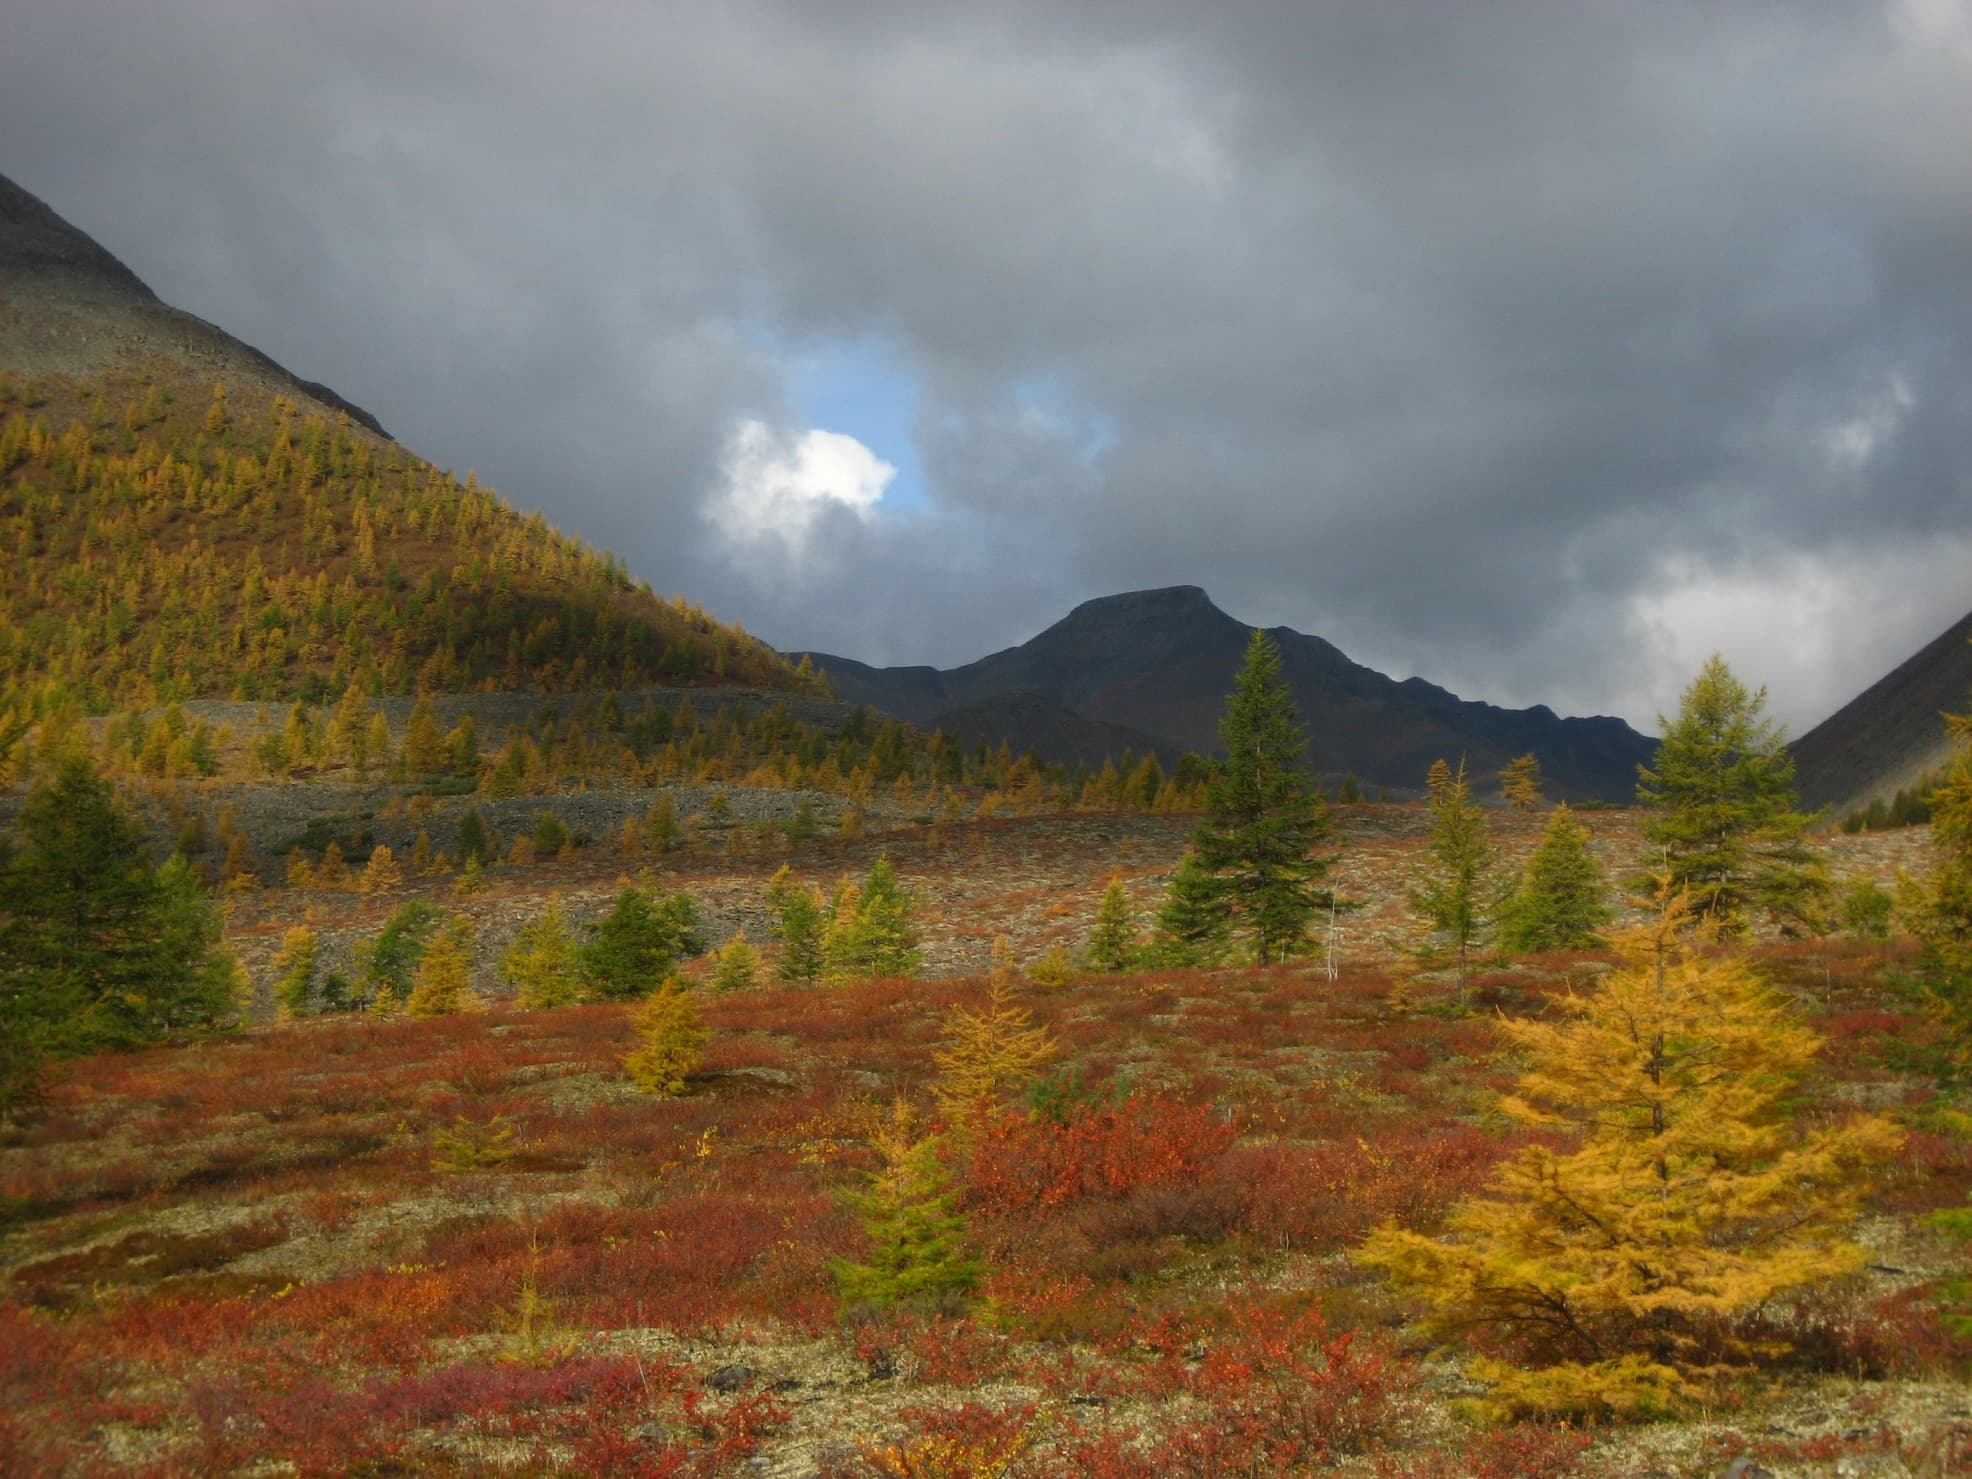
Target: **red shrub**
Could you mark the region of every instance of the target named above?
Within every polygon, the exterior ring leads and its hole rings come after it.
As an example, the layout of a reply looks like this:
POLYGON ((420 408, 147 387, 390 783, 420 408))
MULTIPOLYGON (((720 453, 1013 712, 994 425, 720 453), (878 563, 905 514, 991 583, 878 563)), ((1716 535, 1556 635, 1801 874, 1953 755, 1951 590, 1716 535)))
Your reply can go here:
POLYGON ((1218 1174, 1243 1192, 1246 1207, 1240 1224, 1248 1235, 1265 1245, 1306 1249, 1329 1248, 1355 1242, 1390 1216, 1413 1227, 1433 1224, 1457 1201, 1483 1187, 1496 1161, 1513 1147, 1498 1137, 1463 1126, 1408 1131, 1372 1142, 1362 1138, 1301 1144, 1283 1142, 1235 1149, 1226 1158, 1218 1174))
POLYGON ((1378 1479, 1566 1479, 1584 1473, 1583 1460, 1590 1441, 1587 1434, 1569 1429, 1519 1426, 1473 1434, 1451 1453, 1437 1448, 1398 1455, 1379 1455, 1374 1469, 1378 1479))
POLYGON ((1082 1107, 1061 1122, 1005 1114, 976 1126, 967 1172, 967 1204, 990 1213, 1027 1213, 1096 1198, 1119 1199, 1140 1188, 1168 1186, 1196 1176, 1227 1153, 1237 1129, 1211 1105, 1187 1105, 1164 1098, 1130 1098, 1119 1104, 1082 1107))

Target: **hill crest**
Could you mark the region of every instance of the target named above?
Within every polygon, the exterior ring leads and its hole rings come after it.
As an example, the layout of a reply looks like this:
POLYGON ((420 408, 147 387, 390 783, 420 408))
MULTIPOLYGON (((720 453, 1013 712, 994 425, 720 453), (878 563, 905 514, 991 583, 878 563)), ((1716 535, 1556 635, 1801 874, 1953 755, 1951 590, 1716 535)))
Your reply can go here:
MULTIPOLYGON (((1017 749, 1031 745, 1046 759, 1080 760, 1105 731, 1138 735, 1168 761, 1185 751, 1215 752, 1223 703, 1253 628, 1226 613, 1197 585, 1177 585, 1086 600, 1028 641, 948 671, 926 667, 878 668, 824 653, 806 654, 847 699, 883 708, 922 726, 962 727, 968 739, 1006 740, 1017 749), (1021 725, 1022 710, 1005 703, 1012 694, 1029 694, 1052 708, 1046 729, 1021 725), (1086 722, 1070 754, 1063 751, 1061 710, 1086 722), (979 734, 963 723, 984 712, 1007 726, 1003 734, 979 734)), ((1515 711, 1466 700, 1421 678, 1395 680, 1355 662, 1322 637, 1282 627, 1270 629, 1310 737, 1309 767, 1327 776, 1351 773, 1372 784, 1405 791, 1418 788, 1433 759, 1465 757, 1474 775, 1486 777, 1517 755, 1531 751, 1540 756, 1552 793, 1561 798, 1628 801, 1634 792, 1636 765, 1650 759, 1655 743, 1616 718, 1560 718, 1544 705, 1515 711)))

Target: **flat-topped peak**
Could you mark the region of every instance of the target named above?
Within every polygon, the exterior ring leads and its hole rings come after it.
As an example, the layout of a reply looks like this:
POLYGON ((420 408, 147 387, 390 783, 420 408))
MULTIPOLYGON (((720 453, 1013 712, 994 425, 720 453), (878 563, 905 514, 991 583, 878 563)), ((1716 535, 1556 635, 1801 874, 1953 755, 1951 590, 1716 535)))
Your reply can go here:
POLYGON ((1216 606, 1203 588, 1195 585, 1175 585, 1115 594, 1084 601, 1071 610, 1063 624, 1094 619, 1107 621, 1194 616, 1206 616, 1229 622, 1233 619, 1216 606))

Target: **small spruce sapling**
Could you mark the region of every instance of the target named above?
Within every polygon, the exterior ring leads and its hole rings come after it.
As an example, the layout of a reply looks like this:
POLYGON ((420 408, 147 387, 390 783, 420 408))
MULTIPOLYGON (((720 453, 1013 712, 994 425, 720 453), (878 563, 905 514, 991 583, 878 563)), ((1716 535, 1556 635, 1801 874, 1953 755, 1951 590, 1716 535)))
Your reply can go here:
POLYGON ((314 979, 319 947, 315 933, 305 925, 291 927, 284 935, 282 944, 273 961, 275 998, 283 1017, 297 1018, 308 1014, 312 1007, 314 979))
POLYGON ((1111 879, 1100 900, 1084 957, 1090 969, 1105 972, 1121 972, 1129 969, 1139 956, 1139 935, 1136 910, 1121 879, 1111 879))
POLYGON ((768 905, 777 917, 776 934, 782 946, 775 970, 778 980, 792 984, 809 985, 821 978, 825 965, 823 942, 826 912, 817 892, 796 882, 785 864, 771 878, 768 889, 768 905))
POLYGON ((870 1140, 879 1162, 861 1190, 843 1194, 844 1203, 861 1217, 869 1248, 861 1261, 835 1260, 830 1264, 845 1311, 899 1308, 947 1312, 962 1308, 983 1277, 983 1265, 966 1251, 966 1222, 956 1209, 957 1193, 941 1159, 942 1139, 922 1134, 908 1102, 898 1098, 887 1121, 876 1127, 870 1140))
POLYGON ((717 954, 709 983, 710 990, 721 993, 749 990, 754 984, 758 967, 758 952, 741 933, 736 933, 717 954))
POLYGON ((1439 943, 1456 956, 1460 992, 1464 991, 1469 976, 1471 953, 1490 937, 1502 901, 1494 879, 1495 855, 1484 811, 1471 796, 1463 759, 1455 771, 1442 759, 1434 763, 1427 780, 1427 802, 1432 819, 1426 872, 1410 893, 1411 906, 1429 923, 1439 943))
POLYGON ((1225 959, 1231 936, 1231 921, 1222 887, 1193 850, 1187 851, 1173 872, 1154 919, 1147 953, 1155 964, 1169 968, 1194 969, 1217 965, 1225 959))

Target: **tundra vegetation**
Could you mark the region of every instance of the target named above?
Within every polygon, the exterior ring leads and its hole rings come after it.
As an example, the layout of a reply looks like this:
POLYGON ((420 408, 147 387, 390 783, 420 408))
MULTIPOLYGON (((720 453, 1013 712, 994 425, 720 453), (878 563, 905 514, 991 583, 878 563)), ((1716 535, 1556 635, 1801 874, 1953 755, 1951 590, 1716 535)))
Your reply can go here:
POLYGON ((56 559, 7 591, 0 992, 8 1099, 0 1152, 0 1465, 26 1473, 356 1473, 1002 1475, 1618 1476, 1656 1470, 1947 1474, 1971 1465, 1972 1230, 1972 726, 1918 829, 1805 832, 1756 697, 1708 665, 1630 810, 1543 809, 1538 774, 1515 760, 1488 808, 1450 765, 1421 803, 1322 802, 1276 657, 1259 641, 1232 682, 1222 764, 1138 757, 1080 774, 849 711, 798 718, 806 684, 728 634, 728 670, 786 695, 720 703, 719 630, 619 584, 499 505, 345 426, 106 384, 101 423, 62 424, 75 389, 12 386, 0 459, 15 545, 56 559), (259 540, 262 587, 247 597, 157 531, 206 517, 259 540), (653 678, 700 685, 656 700, 575 681, 580 656, 653 678), (540 635, 534 596, 558 584, 589 600, 592 625, 540 635), (505 677, 510 633, 527 713, 466 703, 464 687, 505 677), (235 688, 269 701, 252 723, 196 707, 235 688), (88 642, 50 637, 61 611, 89 613, 88 642), (194 648, 202 611, 222 617, 223 653, 194 648))

